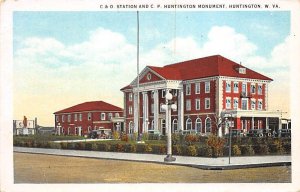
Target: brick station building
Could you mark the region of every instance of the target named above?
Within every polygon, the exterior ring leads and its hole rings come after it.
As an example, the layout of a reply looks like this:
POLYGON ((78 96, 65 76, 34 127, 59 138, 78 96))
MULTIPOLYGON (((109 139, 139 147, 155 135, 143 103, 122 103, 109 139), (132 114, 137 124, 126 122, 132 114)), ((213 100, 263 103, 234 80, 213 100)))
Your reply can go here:
POLYGON ((108 130, 112 131, 116 130, 119 131, 123 131, 123 109, 103 101, 92 101, 83 103, 61 110, 54 113, 55 117, 55 122, 56 134, 61 135, 78 135, 80 136, 88 134, 92 130, 108 130))
MULTIPOLYGON (((219 55, 216 55, 168 65, 162 67, 146 66, 139 75, 139 93, 137 93, 137 78, 121 90, 124 94, 124 115, 125 121, 124 126, 128 134, 129 133, 137 132, 139 127, 139 133, 148 132, 152 132, 162 134, 166 133, 165 111, 160 107, 166 102, 165 98, 166 90, 173 94, 173 101, 177 106, 177 110, 171 112, 171 122, 172 132, 194 132, 205 135, 212 133, 221 132, 217 129, 218 119, 228 117, 230 125, 235 129, 241 129, 245 131, 252 129, 269 129, 278 131, 281 127, 280 112, 273 112, 268 110, 268 85, 272 79, 232 61, 219 55), (138 108, 138 94, 140 99, 138 108)), ((223 126, 222 133, 226 132, 223 126)))

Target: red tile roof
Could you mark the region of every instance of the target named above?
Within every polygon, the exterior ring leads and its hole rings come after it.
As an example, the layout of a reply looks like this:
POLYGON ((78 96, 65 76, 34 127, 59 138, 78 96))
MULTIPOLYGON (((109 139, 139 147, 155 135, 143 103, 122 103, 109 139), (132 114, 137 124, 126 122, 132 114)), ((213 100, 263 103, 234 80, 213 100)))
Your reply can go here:
POLYGON ((86 102, 67 108, 56 112, 53 114, 64 113, 80 112, 87 111, 123 111, 123 109, 119 107, 113 105, 105 102, 103 101, 89 101, 91 102, 86 102))
POLYGON ((272 79, 259 73, 252 70, 230 60, 226 58, 219 55, 212 56, 191 60, 177 63, 168 65, 161 67, 147 66, 157 73, 166 79, 171 80, 186 80, 202 78, 216 76, 223 76, 234 77, 245 78, 265 80, 272 80, 272 79), (242 67, 246 68, 246 74, 241 74, 235 69, 238 67, 242 67))

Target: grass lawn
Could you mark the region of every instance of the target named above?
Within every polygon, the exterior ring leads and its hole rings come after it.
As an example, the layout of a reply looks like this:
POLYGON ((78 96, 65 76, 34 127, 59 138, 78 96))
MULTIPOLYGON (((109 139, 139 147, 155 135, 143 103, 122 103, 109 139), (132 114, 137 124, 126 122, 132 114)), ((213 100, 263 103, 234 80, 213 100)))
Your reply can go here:
POLYGON ((259 168, 229 170, 203 170, 189 167, 148 163, 135 162, 111 160, 104 160, 88 158, 69 157, 59 156, 19 153, 14 152, 14 182, 17 183, 282 183, 291 182, 291 166, 259 168))

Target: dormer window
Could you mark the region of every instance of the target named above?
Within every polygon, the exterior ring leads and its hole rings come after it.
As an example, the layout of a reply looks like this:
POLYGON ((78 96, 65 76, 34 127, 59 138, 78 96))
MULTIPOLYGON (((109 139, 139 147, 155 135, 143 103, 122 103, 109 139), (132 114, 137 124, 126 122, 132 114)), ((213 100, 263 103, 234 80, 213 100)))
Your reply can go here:
POLYGON ((241 74, 246 74, 246 68, 242 67, 238 67, 237 69, 240 75, 241 74))

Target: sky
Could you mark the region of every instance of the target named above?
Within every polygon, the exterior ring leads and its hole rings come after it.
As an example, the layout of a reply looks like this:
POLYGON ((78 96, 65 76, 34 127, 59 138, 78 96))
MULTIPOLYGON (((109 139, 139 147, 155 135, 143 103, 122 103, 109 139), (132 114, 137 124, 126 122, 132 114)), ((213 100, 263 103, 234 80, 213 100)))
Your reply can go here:
MULTIPOLYGON (((22 119, 25 114, 29 120, 38 117, 38 124, 45 126, 54 126, 54 112, 83 102, 101 100, 123 107, 123 93, 119 90, 130 83, 136 77, 136 59, 137 27, 136 12, 124 11, 100 12, 47 12, 17 11, 13 13, 13 51, 14 63, 13 70, 14 86, 13 90, 14 98, 14 119, 22 119)), ((274 79, 270 84, 269 105, 270 110, 282 110, 289 115, 290 91, 289 78, 290 62, 288 52, 292 39, 290 35, 290 11, 228 11, 224 12, 204 11, 172 11, 152 12, 139 12, 140 50, 140 71, 147 65, 162 66, 176 62, 218 54, 274 79)))

